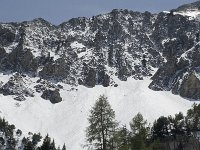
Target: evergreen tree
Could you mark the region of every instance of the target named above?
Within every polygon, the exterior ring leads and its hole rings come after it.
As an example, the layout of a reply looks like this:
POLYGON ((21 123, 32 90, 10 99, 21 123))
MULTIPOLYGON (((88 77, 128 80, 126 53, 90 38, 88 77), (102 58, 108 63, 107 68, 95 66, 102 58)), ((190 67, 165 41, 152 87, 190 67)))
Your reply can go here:
POLYGON ((187 111, 187 118, 186 116, 187 120, 187 124, 188 128, 192 131, 196 131, 200 129, 200 116, 199 118, 200 114, 200 104, 196 105, 198 104, 193 104, 192 108, 187 111))
POLYGON ((49 136, 47 135, 49 134, 47 134, 43 141, 43 143, 40 148, 40 150, 51 150, 51 140, 49 136))
POLYGON ((162 116, 160 117, 154 122, 153 129, 153 134, 154 138, 157 138, 162 139, 167 136, 169 135, 169 123, 170 123, 167 117, 162 116))
POLYGON ((62 150, 66 150, 66 147, 64 143, 62 150))
POLYGON ((125 127, 127 126, 124 126, 120 128, 116 131, 115 135, 116 149, 119 150, 129 150, 130 148, 130 138, 131 140, 130 135, 130 131, 127 131, 129 130, 125 127))
POLYGON ((61 150, 59 145, 57 149, 57 150, 61 150))
POLYGON ((24 149, 22 150, 34 150, 34 146, 32 142, 30 141, 29 141, 24 145, 24 149))
POLYGON ((54 140, 53 140, 50 145, 50 150, 56 150, 55 144, 54 140))
POLYGON ((196 136, 197 131, 199 131, 200 129, 200 116, 199 118, 200 114, 200 104, 196 105, 198 104, 193 104, 192 108, 187 111, 187 116, 185 118, 186 130, 188 135, 189 135, 193 134, 196 138, 197 134, 196 136))
POLYGON ((149 149, 152 150, 160 150, 165 149, 165 146, 164 148, 162 144, 161 144, 159 139, 155 140, 151 143, 151 144, 149 149))
POLYGON ((169 125, 169 132, 171 132, 171 136, 172 134, 175 138, 177 134, 178 135, 183 135, 184 133, 185 127, 185 123, 183 114, 180 112, 177 114, 175 114, 175 117, 170 116, 168 117, 169 125))
POLYGON ((112 150, 115 145, 114 140, 114 134, 117 124, 117 123, 115 120, 115 113, 112 109, 107 99, 104 95, 103 95, 99 97, 99 98, 96 102, 93 108, 91 109, 89 118, 88 119, 90 125, 87 128, 86 132, 87 140, 94 149, 99 150, 112 150))
POLYGON ((149 134, 149 129, 147 125, 147 121, 143 118, 142 114, 138 113, 132 120, 132 122, 130 122, 131 132, 132 132, 131 135, 132 133, 131 142, 131 150, 143 150, 145 147, 145 141, 147 138, 149 134))
POLYGON ((36 134, 33 134, 32 138, 32 142, 35 147, 38 143, 39 142, 41 141, 42 135, 41 137, 40 133, 36 134))

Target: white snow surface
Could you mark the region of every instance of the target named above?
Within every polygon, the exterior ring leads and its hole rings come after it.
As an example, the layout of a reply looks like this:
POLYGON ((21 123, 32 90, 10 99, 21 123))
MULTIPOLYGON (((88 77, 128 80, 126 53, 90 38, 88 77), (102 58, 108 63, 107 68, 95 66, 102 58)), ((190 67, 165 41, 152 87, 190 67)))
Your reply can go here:
POLYGON ((200 16, 200 11, 198 10, 189 10, 185 11, 175 12, 173 13, 178 14, 185 16, 193 17, 194 18, 198 16, 199 14, 200 16))
MULTIPOLYGON (((200 16, 200 11, 197 9, 189 9, 185 11, 182 11, 174 12, 174 15, 178 15, 176 14, 188 17, 190 17, 191 21, 193 19, 195 19, 200 16)), ((162 11, 165 13, 171 13, 168 11, 162 11)))
MULTIPOLYGON (((96 86, 93 88, 88 88, 81 86, 75 87, 78 89, 72 90, 72 86, 60 83, 64 88, 60 93, 64 101, 56 104, 52 104, 47 100, 42 99, 39 93, 35 93, 35 97, 29 98, 26 101, 20 102, 13 100, 12 96, 6 96, 0 95, 0 116, 5 118, 10 123, 15 124, 17 128, 21 129, 26 136, 28 132, 38 133, 39 131, 44 136, 48 133, 53 138, 57 144, 62 146, 64 142, 69 150, 84 150, 83 146, 85 143, 85 131, 88 124, 87 120, 89 113, 89 111, 101 94, 105 94, 107 96, 110 103, 116 114, 116 118, 120 123, 122 125, 127 124, 129 127, 129 123, 134 116, 139 112, 150 122, 152 122, 159 117, 163 115, 165 116, 172 115, 181 111, 184 113, 190 108, 193 103, 178 96, 171 94, 171 92, 155 91, 150 90, 148 86, 151 81, 149 78, 142 80, 135 80, 132 78, 128 78, 128 81, 124 82, 117 79, 115 80, 118 84, 118 87, 108 87, 96 86)), ((36 79, 32 79, 33 83, 30 87, 34 86, 36 79)), ((6 78, 1 75, 1 79, 6 78)))
POLYGON ((75 49, 78 48, 84 48, 85 46, 83 44, 76 41, 72 43, 71 44, 71 48, 75 49))
POLYGON ((174 12, 175 16, 177 14, 184 16, 189 17, 190 20, 197 19, 199 19, 200 13, 200 11, 196 9, 189 9, 185 11, 174 12))

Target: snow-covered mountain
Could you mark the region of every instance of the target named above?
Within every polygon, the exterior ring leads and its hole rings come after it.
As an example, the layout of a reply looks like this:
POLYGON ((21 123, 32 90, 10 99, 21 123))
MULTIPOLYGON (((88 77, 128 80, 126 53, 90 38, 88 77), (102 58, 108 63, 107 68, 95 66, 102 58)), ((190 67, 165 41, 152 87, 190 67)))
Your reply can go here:
POLYGON ((114 10, 107 14, 98 15, 91 18, 74 18, 57 26, 53 25, 45 20, 40 18, 20 23, 0 23, 0 30, 0 107, 0 115, 5 117, 9 121, 25 132, 31 131, 36 133, 41 132, 44 136, 47 132, 55 139, 56 143, 61 144, 66 143, 67 148, 71 150, 77 150, 82 149, 81 145, 84 145, 85 128, 87 125, 87 117, 90 109, 99 95, 104 94, 107 96, 113 108, 116 112, 117 119, 123 124, 128 124, 131 119, 136 113, 140 112, 151 122, 156 118, 162 115, 170 115, 181 111, 185 112, 192 104, 191 100, 200 100, 200 57, 199 24, 200 4, 197 2, 191 4, 182 6, 168 12, 162 12, 158 14, 152 14, 148 12, 143 13, 126 10, 114 10))

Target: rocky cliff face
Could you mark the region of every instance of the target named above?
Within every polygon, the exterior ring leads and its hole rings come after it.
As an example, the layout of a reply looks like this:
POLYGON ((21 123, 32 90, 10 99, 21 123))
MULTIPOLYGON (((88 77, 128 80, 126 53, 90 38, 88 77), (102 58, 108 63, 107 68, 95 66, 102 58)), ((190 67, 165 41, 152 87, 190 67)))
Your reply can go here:
MULTIPOLYGON (((152 14, 148 12, 143 13, 124 10, 114 10, 107 14, 95 16, 91 18, 74 18, 57 26, 53 25, 46 21, 40 18, 20 23, 0 23, 0 66, 1 72, 18 72, 20 75, 25 74, 29 77, 35 77, 40 78, 33 89, 34 92, 42 91, 37 89, 42 86, 44 81, 49 82, 55 86, 60 82, 72 85, 83 85, 89 87, 94 87, 95 85, 110 86, 117 86, 115 79, 116 77, 125 82, 129 76, 140 80, 147 76, 152 76, 152 83, 148 86, 153 90, 171 90, 175 94, 179 94, 184 97, 194 99, 199 99, 199 81, 198 77, 199 73, 200 58, 199 49, 199 23, 198 16, 192 18, 188 14, 184 16, 183 12, 192 9, 198 14, 198 3, 188 5, 184 6, 170 12, 162 12, 158 14, 152 14)), ((51 89, 47 88, 41 92, 46 91, 43 97, 49 97, 45 99, 52 99, 47 95, 57 95, 59 98, 59 90, 53 93, 51 89)), ((4 93, 8 83, 2 83, 1 91, 4 93)))

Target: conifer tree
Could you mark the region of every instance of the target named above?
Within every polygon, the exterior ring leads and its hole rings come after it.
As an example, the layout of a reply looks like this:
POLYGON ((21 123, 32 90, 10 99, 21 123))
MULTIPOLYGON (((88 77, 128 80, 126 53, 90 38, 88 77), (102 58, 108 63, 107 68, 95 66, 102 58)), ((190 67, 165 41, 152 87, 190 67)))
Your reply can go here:
POLYGON ((169 135, 169 123, 170 123, 168 118, 163 116, 160 117, 155 121, 152 129, 153 129, 153 135, 155 139, 157 138, 161 139, 169 135))
POLYGON ((127 126, 124 126, 118 129, 117 130, 115 134, 116 149, 119 150, 130 150, 130 144, 131 146, 130 142, 131 138, 130 137, 130 131, 125 127, 127 126))
POLYGON ((54 139, 53 140, 50 145, 50 150, 56 150, 54 139))
POLYGON ((62 150, 66 150, 66 147, 64 143, 62 150))
POLYGON ((59 145, 57 149, 57 150, 61 150, 59 145))
POLYGON ((94 148, 92 149, 101 150, 112 150, 115 145, 114 140, 114 134, 117 124, 117 123, 115 120, 115 113, 112 109, 107 99, 108 98, 103 95, 99 97, 99 98, 96 102, 93 108, 91 109, 89 118, 88 119, 90 125, 87 128, 86 132, 87 140, 89 143, 88 147, 89 146, 91 146, 94 148))
POLYGON ((41 150, 52 150, 50 149, 51 147, 51 140, 49 136, 47 135, 49 134, 47 134, 43 141, 43 143, 40 149, 41 150))
POLYGON ((147 138, 149 133, 149 129, 147 125, 147 121, 143 118, 142 114, 138 113, 132 120, 130 123, 131 131, 132 136, 131 139, 131 150, 141 150, 145 148, 145 141, 147 138))
POLYGON ((32 142, 35 147, 38 143, 39 142, 41 141, 42 137, 40 134, 40 133, 36 134, 33 134, 32 138, 32 142))
POLYGON ((34 150, 34 146, 32 142, 30 141, 28 141, 25 145, 23 150, 34 150))

